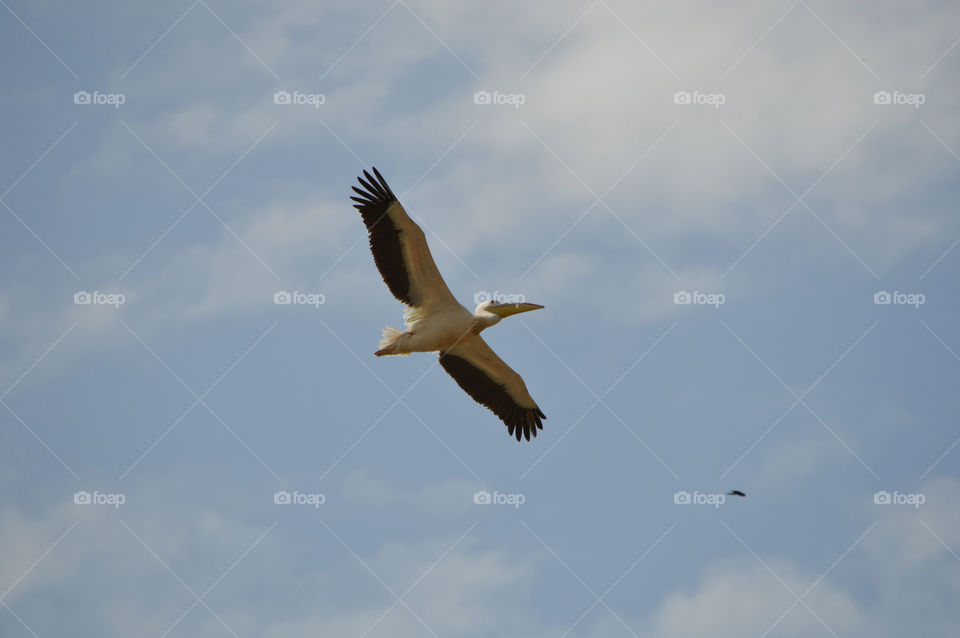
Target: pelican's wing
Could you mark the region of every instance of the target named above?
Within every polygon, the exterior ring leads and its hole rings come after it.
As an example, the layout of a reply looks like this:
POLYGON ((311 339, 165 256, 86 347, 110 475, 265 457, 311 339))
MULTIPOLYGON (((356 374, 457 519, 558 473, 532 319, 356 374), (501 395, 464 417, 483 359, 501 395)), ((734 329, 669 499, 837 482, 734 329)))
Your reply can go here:
POLYGON ((385 282, 395 297, 408 306, 434 308, 450 304, 459 305, 444 281, 432 257, 423 231, 408 215, 377 169, 373 168, 375 178, 364 170, 364 177, 357 178, 364 189, 352 188, 360 197, 351 196, 369 232, 369 243, 377 266, 385 282))
POLYGON ((476 401, 488 408, 506 424, 509 434, 520 440, 522 435, 528 440, 542 428, 542 420, 546 417, 529 394, 522 378, 513 370, 477 335, 471 335, 460 341, 451 348, 440 353, 439 362, 464 391, 476 401))

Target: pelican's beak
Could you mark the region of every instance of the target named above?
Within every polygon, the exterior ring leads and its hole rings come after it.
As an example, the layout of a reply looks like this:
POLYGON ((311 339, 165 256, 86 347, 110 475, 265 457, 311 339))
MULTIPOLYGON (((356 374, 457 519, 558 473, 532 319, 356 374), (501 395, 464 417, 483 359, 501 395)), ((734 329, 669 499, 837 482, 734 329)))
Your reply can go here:
POLYGON ((544 306, 536 304, 523 302, 525 303, 505 303, 488 306, 488 310, 502 318, 521 313, 544 308, 544 306))

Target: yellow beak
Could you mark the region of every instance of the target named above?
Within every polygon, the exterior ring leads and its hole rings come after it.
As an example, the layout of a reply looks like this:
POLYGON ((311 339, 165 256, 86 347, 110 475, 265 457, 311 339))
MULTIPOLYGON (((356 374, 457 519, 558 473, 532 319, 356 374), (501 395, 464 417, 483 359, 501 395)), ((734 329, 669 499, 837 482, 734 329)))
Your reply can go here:
POLYGON ((536 304, 523 302, 525 303, 505 303, 488 306, 488 310, 502 318, 521 313, 544 308, 544 306, 536 304))

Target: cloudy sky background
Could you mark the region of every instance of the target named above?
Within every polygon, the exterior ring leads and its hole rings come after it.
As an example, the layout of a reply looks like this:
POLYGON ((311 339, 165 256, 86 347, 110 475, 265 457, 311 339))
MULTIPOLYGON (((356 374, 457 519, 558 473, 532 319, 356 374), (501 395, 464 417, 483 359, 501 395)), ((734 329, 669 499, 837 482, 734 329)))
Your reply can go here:
POLYGON ((960 8, 954 3, 632 3, 616 1, 511 3, 345 2, 103 4, 92 6, 2 1, 0 11, 3 68, 0 260, 0 632, 5 636, 858 636, 953 636, 960 618, 960 446, 957 427, 960 146, 960 8), (515 443, 497 419, 462 393, 430 356, 373 358, 382 325, 399 325, 401 309, 379 279, 348 195, 357 174, 376 165, 424 229, 450 288, 471 308, 478 292, 520 294, 547 309, 508 320, 484 336, 524 378, 548 419, 535 442, 515 443), (711 495, 736 488, 749 494, 718 506, 673 503, 677 491, 711 495), (479 490, 523 495, 522 506, 473 504, 479 490), (273 504, 279 490, 325 496, 322 506, 273 504), (78 291, 123 294, 122 306, 74 304, 78 291), (678 291, 723 294, 722 306, 674 304, 678 291), (322 295, 323 305, 274 305, 278 290, 322 295), (122 506, 74 504, 77 490, 124 497, 122 506), (921 306, 873 303, 879 291, 924 295, 921 306), (122 96, 123 105, 73 103, 77 91, 122 96), (276 91, 322 96, 322 105, 274 103, 276 91), (878 490, 924 500, 921 506, 873 503, 878 490), (520 105, 475 103, 479 90, 520 105), (678 91, 699 99, 723 104, 677 104, 678 91))

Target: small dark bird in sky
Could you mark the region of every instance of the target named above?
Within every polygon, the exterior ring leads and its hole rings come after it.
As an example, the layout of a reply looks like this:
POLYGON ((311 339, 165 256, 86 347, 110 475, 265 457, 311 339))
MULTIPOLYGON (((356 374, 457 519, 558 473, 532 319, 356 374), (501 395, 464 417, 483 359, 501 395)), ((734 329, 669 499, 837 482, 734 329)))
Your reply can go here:
POLYGON ((729 492, 728 491, 727 495, 732 495, 736 496, 745 497, 745 493, 739 490, 733 490, 729 492))

